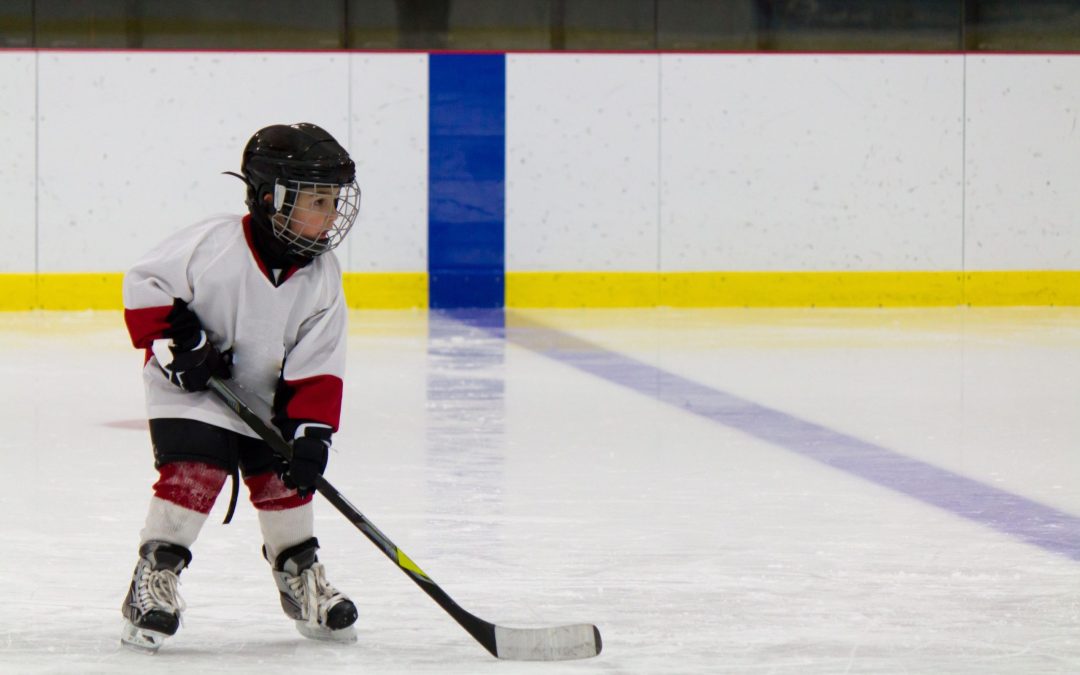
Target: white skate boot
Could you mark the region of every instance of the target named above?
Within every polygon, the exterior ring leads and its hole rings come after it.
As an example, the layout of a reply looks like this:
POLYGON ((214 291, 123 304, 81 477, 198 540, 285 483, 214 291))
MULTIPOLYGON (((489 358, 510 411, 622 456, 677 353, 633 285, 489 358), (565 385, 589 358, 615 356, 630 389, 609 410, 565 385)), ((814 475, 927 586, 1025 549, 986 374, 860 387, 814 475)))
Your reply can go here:
POLYGON ((297 629, 304 636, 311 639, 353 643, 357 639, 354 624, 357 618, 357 611, 353 602, 327 582, 323 565, 317 561, 316 551, 318 547, 317 539, 313 538, 280 552, 273 564, 273 575, 280 592, 280 602, 285 613, 296 622, 297 629))
POLYGON ((166 638, 175 634, 185 605, 177 590, 179 573, 191 562, 191 553, 185 547, 161 541, 147 541, 139 549, 140 558, 135 568, 129 590, 122 606, 124 622, 121 638, 122 645, 136 651, 155 654, 166 638))

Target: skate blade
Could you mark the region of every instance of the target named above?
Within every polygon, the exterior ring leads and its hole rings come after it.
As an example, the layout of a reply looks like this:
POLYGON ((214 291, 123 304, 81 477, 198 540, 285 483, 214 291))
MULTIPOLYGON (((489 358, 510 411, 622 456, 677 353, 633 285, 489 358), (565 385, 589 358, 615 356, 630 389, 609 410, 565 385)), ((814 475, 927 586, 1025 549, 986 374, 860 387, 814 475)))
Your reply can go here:
POLYGON ((121 643, 123 647, 139 653, 150 654, 155 654, 161 647, 168 635, 160 632, 142 629, 135 626, 129 621, 125 619, 121 637, 121 643))
POLYGON ((332 630, 328 628, 320 626, 313 626, 305 621, 295 621, 298 632, 305 637, 314 640, 343 643, 352 643, 357 641, 357 636, 354 625, 338 630, 332 630))

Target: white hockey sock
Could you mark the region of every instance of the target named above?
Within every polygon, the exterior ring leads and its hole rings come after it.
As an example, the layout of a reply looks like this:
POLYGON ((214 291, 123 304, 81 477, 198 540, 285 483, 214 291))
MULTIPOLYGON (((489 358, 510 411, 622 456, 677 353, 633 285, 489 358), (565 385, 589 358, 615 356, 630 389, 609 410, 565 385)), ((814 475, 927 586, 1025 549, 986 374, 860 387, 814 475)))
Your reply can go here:
POLYGON ((269 561, 274 564, 280 552, 290 547, 305 541, 313 536, 313 502, 308 503, 298 507, 280 510, 258 510, 258 517, 266 548, 269 561))
POLYGON ((197 537, 208 515, 178 505, 157 497, 152 497, 144 528, 140 534, 141 542, 157 540, 180 545, 190 549, 197 537))

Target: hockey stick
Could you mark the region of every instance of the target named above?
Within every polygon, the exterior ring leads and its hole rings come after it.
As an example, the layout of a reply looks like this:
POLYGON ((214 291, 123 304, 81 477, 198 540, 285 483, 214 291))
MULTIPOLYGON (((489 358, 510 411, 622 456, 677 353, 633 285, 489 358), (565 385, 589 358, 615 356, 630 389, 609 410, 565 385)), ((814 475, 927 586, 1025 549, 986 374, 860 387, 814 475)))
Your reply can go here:
MULTIPOLYGON (((529 629, 502 627, 483 620, 462 608, 385 535, 322 476, 317 476, 315 489, 350 521, 411 579, 486 649, 497 658, 511 660, 549 661, 586 658, 598 655, 603 647, 601 637, 596 625, 581 624, 529 629)), ((225 383, 216 377, 211 377, 208 387, 278 454, 287 459, 291 459, 292 449, 268 420, 270 415, 257 413, 225 383)))

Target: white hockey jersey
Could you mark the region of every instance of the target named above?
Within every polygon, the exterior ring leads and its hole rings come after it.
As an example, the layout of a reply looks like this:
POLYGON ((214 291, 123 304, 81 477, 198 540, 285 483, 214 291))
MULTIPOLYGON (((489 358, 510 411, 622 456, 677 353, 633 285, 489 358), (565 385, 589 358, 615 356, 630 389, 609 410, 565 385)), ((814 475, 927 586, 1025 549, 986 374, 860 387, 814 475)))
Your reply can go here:
POLYGON ((198 420, 255 438, 256 434, 210 392, 188 393, 170 383, 150 351, 153 341, 165 336, 176 301, 183 301, 198 318, 211 341, 222 352, 233 350, 232 380, 274 408, 276 417, 327 424, 337 431, 340 416, 346 348, 347 318, 339 263, 332 252, 321 255, 303 267, 275 271, 267 269, 255 248, 249 216, 215 216, 174 234, 152 249, 124 276, 123 291, 125 319, 134 346, 148 350, 143 372, 148 418, 184 418, 198 420))

